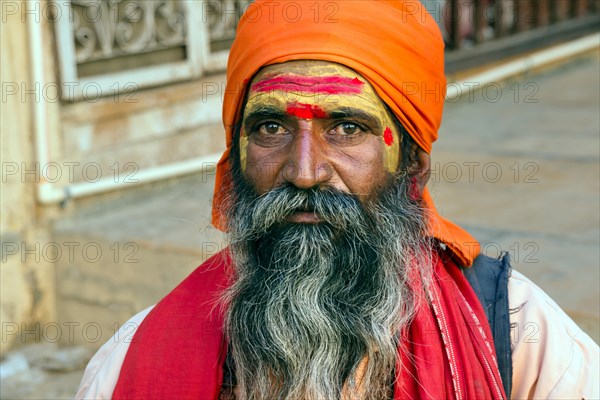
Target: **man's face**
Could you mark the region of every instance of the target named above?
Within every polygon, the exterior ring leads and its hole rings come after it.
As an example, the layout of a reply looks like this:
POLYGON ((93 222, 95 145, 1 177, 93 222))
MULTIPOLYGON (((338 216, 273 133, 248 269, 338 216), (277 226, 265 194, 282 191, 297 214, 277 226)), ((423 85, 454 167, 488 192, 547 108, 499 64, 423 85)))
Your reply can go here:
POLYGON ((266 67, 250 83, 239 139, 232 153, 232 204, 227 208, 228 237, 235 270, 235 279, 225 298, 229 299, 226 326, 239 393, 245 398, 325 399, 346 398, 385 398, 390 395, 391 374, 397 359, 397 337, 410 320, 415 304, 409 282, 414 273, 425 275, 428 251, 423 214, 419 199, 409 194, 413 179, 405 167, 400 168, 400 135, 385 106, 368 83, 353 71, 334 63, 307 61, 298 61, 266 67))
MULTIPOLYGON (((370 84, 353 70, 335 63, 303 60, 273 65, 262 69, 251 82, 243 115, 240 139, 240 161, 243 175, 259 195, 263 194, 285 183, 290 183, 298 188, 331 187, 343 192, 355 194, 362 202, 373 197, 389 180, 389 176, 397 170, 400 160, 400 135, 387 109, 370 84)), ((296 212, 289 217, 289 222, 320 223, 319 216, 311 212, 296 212)))

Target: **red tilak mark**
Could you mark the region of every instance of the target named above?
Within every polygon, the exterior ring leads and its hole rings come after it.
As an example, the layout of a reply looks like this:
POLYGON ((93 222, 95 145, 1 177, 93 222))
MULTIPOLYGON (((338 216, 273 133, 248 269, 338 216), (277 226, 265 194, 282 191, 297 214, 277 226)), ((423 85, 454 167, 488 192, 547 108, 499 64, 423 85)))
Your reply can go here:
POLYGON ((386 128, 383 135, 384 141, 386 145, 391 146, 393 143, 394 137, 393 139, 393 134, 390 128, 388 127, 386 127, 386 128))
POLYGON ((295 102, 288 104, 286 111, 290 115, 295 116, 304 119, 321 118, 325 118, 329 115, 317 105, 312 105, 301 103, 295 102))
POLYGON ((357 94, 361 93, 364 83, 357 78, 341 77, 337 76, 315 77, 309 77, 293 75, 286 75, 273 78, 268 78, 253 85, 251 90, 259 92, 269 92, 273 91, 294 92, 332 94, 357 94))

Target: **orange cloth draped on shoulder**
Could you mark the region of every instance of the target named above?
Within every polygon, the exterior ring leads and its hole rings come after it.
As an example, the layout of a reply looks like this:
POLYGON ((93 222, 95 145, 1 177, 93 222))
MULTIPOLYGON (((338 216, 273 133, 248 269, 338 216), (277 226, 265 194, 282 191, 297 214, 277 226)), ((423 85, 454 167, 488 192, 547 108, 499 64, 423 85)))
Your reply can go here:
MULTIPOLYGON (((230 51, 227 72, 227 84, 224 96, 223 113, 227 147, 217 166, 213 208, 213 225, 222 230, 226 227, 225 215, 221 210, 231 179, 229 168, 229 155, 234 127, 239 120, 247 84, 262 66, 294 60, 323 60, 342 64, 356 71, 371 83, 382 100, 386 103, 418 145, 429 153, 436 138, 441 121, 446 89, 444 70, 444 43, 435 21, 418 0, 375 1, 346 0, 338 1, 259 1, 250 4, 239 23, 236 38, 230 51)), ((447 245, 461 265, 470 266, 480 250, 478 243, 468 232, 438 215, 427 189, 422 197, 429 213, 431 234, 447 245)))

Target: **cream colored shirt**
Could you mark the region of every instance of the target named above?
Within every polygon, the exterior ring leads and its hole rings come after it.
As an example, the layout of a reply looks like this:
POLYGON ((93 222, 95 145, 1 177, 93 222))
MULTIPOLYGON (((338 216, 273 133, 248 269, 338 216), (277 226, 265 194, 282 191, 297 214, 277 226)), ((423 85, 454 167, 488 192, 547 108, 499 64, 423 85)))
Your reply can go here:
MULTIPOLYGON (((572 321, 554 301, 536 285, 514 269, 508 283, 509 308, 518 310, 510 315, 512 329, 511 331, 513 367, 513 386, 511 399, 600 399, 600 368, 599 364, 600 352, 598 345, 572 321)), ((117 381, 123 361, 133 334, 131 327, 137 327, 143 320, 153 307, 149 307, 133 317, 106 343, 102 346, 89 363, 85 371, 76 399, 110 399, 117 381)))

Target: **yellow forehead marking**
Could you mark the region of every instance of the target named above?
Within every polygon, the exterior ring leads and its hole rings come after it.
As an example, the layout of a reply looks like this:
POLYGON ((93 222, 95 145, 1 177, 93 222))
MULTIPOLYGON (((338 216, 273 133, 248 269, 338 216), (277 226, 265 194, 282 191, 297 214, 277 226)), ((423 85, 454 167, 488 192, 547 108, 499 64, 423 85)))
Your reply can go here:
POLYGON ((239 144, 240 148, 240 160, 242 172, 243 171, 247 170, 246 169, 247 149, 248 145, 248 137, 245 133, 241 133, 240 136, 240 140, 239 144))
POLYGON ((385 145, 385 159, 384 163, 387 171, 393 173, 397 170, 400 160, 400 140, 399 135, 395 126, 391 120, 389 125, 385 127, 383 138, 385 145))

